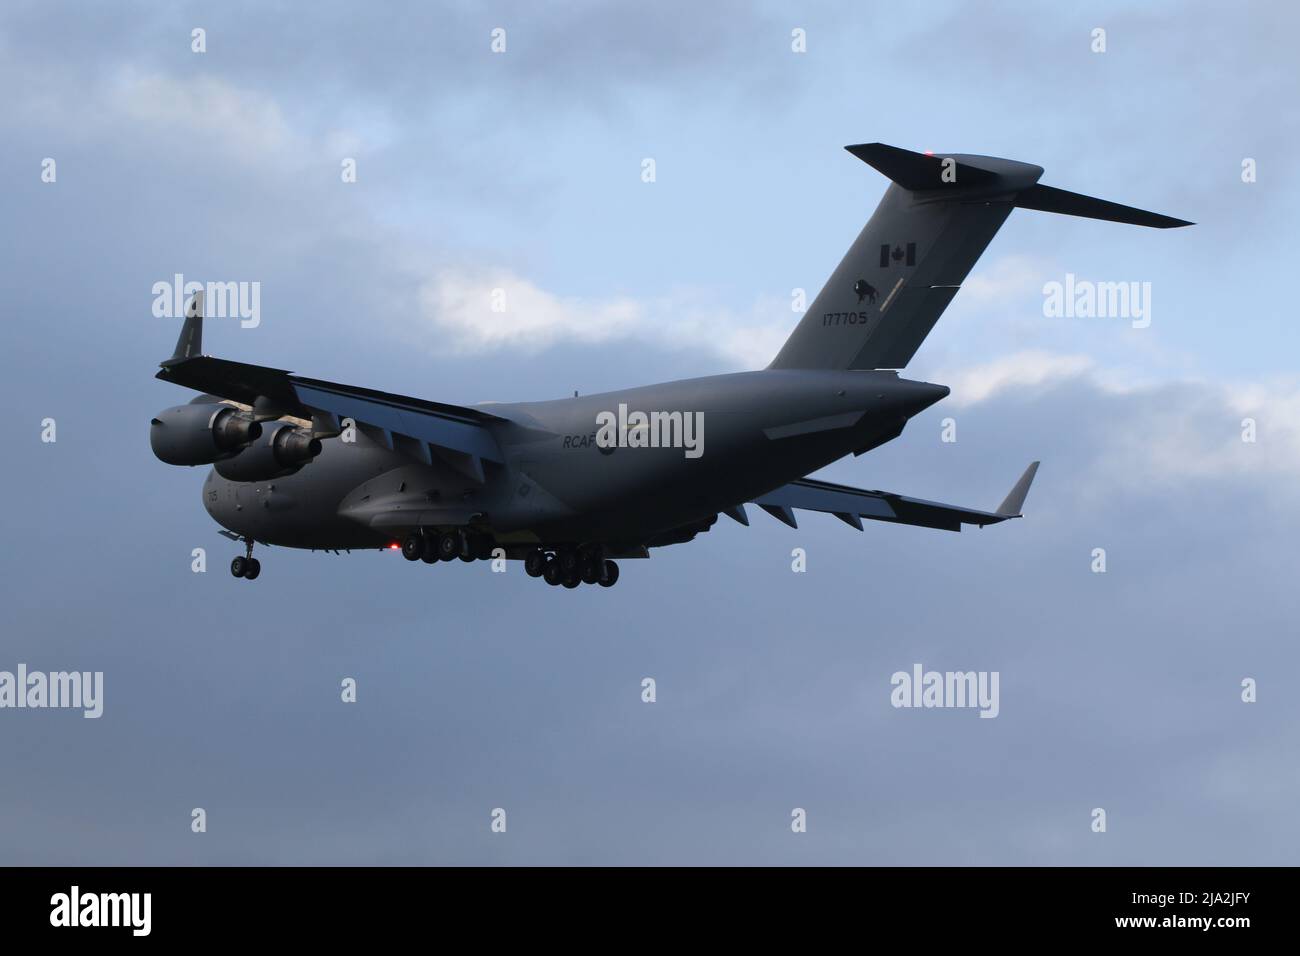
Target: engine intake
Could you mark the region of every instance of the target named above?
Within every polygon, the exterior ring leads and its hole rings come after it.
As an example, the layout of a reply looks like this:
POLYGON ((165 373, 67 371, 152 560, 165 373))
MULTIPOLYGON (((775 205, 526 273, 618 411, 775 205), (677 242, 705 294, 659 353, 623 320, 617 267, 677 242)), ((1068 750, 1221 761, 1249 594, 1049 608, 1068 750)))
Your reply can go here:
POLYGON ((216 462, 216 473, 229 480, 242 482, 268 480, 291 475, 320 454, 322 447, 320 440, 313 437, 309 431, 280 421, 266 424, 261 438, 232 457, 216 462))
POLYGON ((193 403, 167 409, 151 420, 150 444, 156 457, 168 464, 189 466, 213 463, 237 454, 246 446, 262 436, 262 426, 245 413, 229 405, 217 403, 193 403))

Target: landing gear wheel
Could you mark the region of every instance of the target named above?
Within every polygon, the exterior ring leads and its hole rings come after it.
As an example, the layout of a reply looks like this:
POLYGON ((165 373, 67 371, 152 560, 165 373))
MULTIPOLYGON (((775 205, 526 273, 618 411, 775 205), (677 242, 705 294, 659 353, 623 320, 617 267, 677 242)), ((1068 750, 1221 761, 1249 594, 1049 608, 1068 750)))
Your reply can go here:
POLYGON ((248 569, 248 562, 252 559, 248 559, 242 556, 238 556, 231 560, 230 570, 233 576, 237 578, 242 578, 246 576, 248 569))
POLYGON ((602 568, 601 564, 592 558, 588 558, 583 561, 581 567, 581 579, 584 584, 596 584, 600 580, 602 568))
POLYGON ((565 576, 562 581, 563 585, 566 589, 573 589, 578 587, 581 583, 581 577, 579 573, 575 571, 565 576))
POLYGON ((253 558, 248 558, 243 576, 247 580, 254 580, 260 575, 260 560, 253 558))
POLYGON ((567 575, 571 573, 579 571, 581 558, 577 551, 571 548, 564 548, 557 553, 557 559, 563 572, 567 575))
POLYGON ((551 557, 546 560, 542 576, 548 585, 556 586, 560 584, 563 577, 563 573, 558 563, 554 557, 551 557))
POLYGON ((414 561, 418 560, 423 556, 425 548, 425 540, 422 534, 418 531, 412 531, 403 541, 401 550, 404 558, 409 561, 414 561))
POLYGON ((529 552, 524 561, 524 568, 527 575, 534 578, 539 577, 543 574, 546 564, 546 554, 539 549, 529 552))
POLYGON ((618 581, 619 575, 619 569, 617 564, 612 560, 604 560, 603 572, 599 580, 600 587, 612 587, 618 581))
POLYGON ((460 536, 454 532, 446 532, 439 535, 436 540, 437 557, 441 560, 446 561, 454 560, 461 552, 462 548, 460 536))
POLYGON ((458 556, 462 562, 471 563, 477 559, 477 535, 472 536, 467 533, 459 536, 459 540, 460 548, 458 556))
POLYGON ((472 556, 476 560, 487 560, 492 558, 495 545, 495 540, 490 534, 474 534, 470 539, 472 556))
POLYGON ((437 550, 437 545, 439 536, 435 533, 421 534, 422 546, 422 550, 420 556, 420 560, 427 564, 431 564, 435 563, 440 559, 437 550))

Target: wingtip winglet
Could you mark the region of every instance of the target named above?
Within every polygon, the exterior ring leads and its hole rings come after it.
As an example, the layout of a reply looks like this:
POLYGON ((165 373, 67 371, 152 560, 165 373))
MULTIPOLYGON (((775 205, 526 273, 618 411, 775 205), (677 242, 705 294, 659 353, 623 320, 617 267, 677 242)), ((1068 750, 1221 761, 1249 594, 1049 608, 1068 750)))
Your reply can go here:
POLYGON ((199 289, 187 303, 184 322, 172 356, 161 364, 165 367, 202 355, 202 341, 204 302, 204 292, 199 289))
POLYGON ((996 510, 996 513, 1005 517, 1020 517, 1023 506, 1040 464, 1040 461, 1032 461, 1003 501, 996 510))

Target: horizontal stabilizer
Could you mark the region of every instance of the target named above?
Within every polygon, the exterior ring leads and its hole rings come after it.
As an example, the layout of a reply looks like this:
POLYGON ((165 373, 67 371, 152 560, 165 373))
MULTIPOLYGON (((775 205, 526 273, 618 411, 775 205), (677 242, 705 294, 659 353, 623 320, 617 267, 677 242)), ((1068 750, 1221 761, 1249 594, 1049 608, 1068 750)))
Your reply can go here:
POLYGON ((1188 221, 1139 209, 1041 184, 1037 184, 1019 193, 1014 202, 1015 207, 1074 216, 1164 229, 1195 225, 1188 221))
MULTIPOLYGON (((1000 177, 997 172, 965 163, 955 157, 950 158, 911 151, 881 143, 845 146, 848 152, 877 170, 893 182, 910 191, 926 191, 940 188, 947 183, 976 186, 997 183, 1000 177)), ((1040 175, 1042 168, 1034 167, 1040 175)))

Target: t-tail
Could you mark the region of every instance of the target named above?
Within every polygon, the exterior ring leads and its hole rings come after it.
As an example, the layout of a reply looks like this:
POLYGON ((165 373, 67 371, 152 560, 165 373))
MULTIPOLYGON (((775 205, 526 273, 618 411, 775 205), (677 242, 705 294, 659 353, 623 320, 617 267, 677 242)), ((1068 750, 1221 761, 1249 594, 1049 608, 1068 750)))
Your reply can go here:
POLYGON ((1187 226, 1190 222, 1039 184, 1043 169, 1036 165, 986 156, 923 154, 875 143, 847 147, 848 151, 892 180, 877 209, 770 366, 775 369, 899 369, 906 366, 962 284, 971 268, 1015 207, 1159 228, 1187 226))

